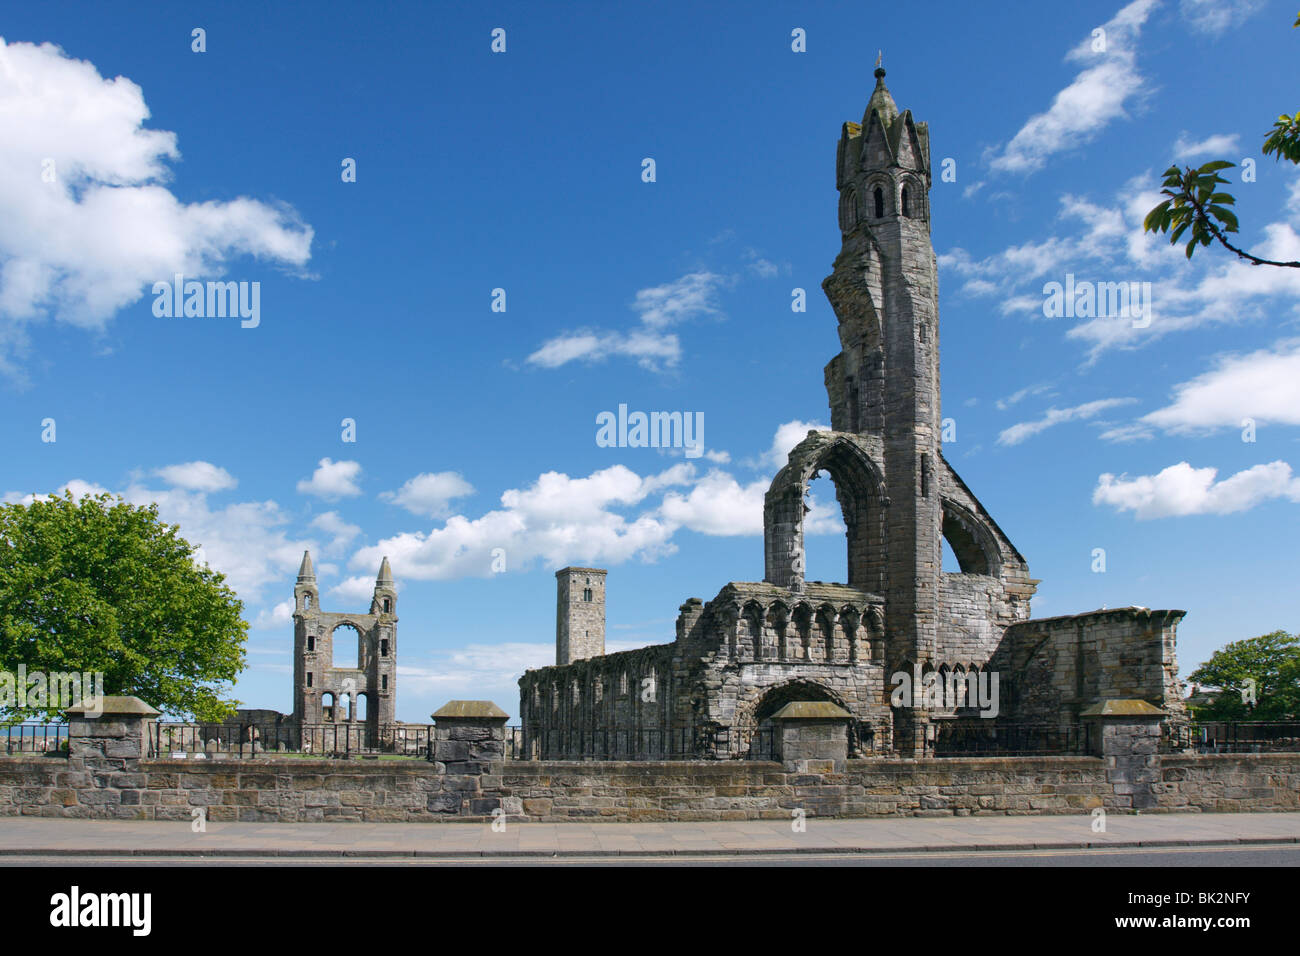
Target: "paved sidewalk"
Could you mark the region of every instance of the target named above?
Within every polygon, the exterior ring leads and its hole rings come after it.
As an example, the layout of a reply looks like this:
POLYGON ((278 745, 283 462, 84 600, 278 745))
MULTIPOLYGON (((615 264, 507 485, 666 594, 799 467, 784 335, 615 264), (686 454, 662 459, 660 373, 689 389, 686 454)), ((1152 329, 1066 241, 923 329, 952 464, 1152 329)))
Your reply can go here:
POLYGON ((194 833, 189 822, 119 822, 0 816, 0 865, 9 856, 124 856, 334 858, 343 857, 682 856, 760 853, 863 853, 917 851, 1071 849, 1094 847, 1144 847, 1284 843, 1300 843, 1300 813, 1245 814, 1109 815, 1104 833, 1093 832, 1091 815, 1047 816, 824 820, 809 818, 801 834, 785 821, 678 823, 508 823, 504 832, 494 832, 488 823, 364 824, 209 823, 205 833, 194 833))

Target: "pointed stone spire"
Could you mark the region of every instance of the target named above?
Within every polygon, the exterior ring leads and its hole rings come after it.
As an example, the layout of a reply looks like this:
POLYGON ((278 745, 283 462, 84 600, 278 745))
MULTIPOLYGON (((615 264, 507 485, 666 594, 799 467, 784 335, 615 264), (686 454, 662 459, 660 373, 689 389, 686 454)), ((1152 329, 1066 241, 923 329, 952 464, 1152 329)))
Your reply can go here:
POLYGON ((874 72, 876 80, 876 86, 865 110, 862 122, 863 128, 867 127, 872 111, 877 112, 884 127, 888 129, 892 122, 898 115, 898 109, 889 91, 884 82, 886 71, 879 65, 881 59, 878 55, 877 66, 874 72))
POLYGON ((311 560, 309 551, 304 551, 303 558, 298 572, 297 583, 304 583, 315 582, 314 568, 311 560))
POLYGON ((388 558, 384 555, 376 581, 376 588, 386 587, 391 589, 394 585, 391 569, 389 563, 388 558))

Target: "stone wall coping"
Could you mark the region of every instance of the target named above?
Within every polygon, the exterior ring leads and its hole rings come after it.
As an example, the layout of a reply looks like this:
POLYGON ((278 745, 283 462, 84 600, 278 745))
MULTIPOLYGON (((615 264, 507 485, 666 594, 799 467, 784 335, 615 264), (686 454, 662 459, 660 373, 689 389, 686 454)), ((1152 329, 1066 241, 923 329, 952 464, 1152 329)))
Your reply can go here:
POLYGON ((442 718, 460 719, 467 718, 508 719, 510 715, 491 701, 479 700, 452 700, 433 713, 431 717, 436 721, 442 718))
POLYGON ((824 701, 796 701, 787 704, 771 716, 771 720, 809 720, 846 719, 852 716, 850 712, 832 702, 824 701))
POLYGON ((66 709, 66 714, 82 716, 87 719, 97 719, 97 715, 108 716, 135 715, 149 717, 158 716, 160 712, 135 696, 107 695, 97 699, 94 703, 80 703, 66 709), (93 711, 97 714, 87 714, 87 711, 93 711))
POLYGON ((1153 609, 1137 606, 1130 606, 1122 608, 1097 609, 1087 612, 1043 618, 1033 618, 1014 622, 1010 627, 1029 629, 1040 627, 1058 627, 1069 626, 1079 621, 1091 618, 1109 618, 1128 619, 1143 618, 1154 619, 1171 618, 1175 623, 1187 614, 1186 610, 1175 609, 1153 609))
POLYGON ((1166 717, 1166 712, 1144 700, 1138 699, 1108 699, 1094 704, 1080 712, 1080 717, 1122 717, 1129 716, 1152 717, 1166 717))

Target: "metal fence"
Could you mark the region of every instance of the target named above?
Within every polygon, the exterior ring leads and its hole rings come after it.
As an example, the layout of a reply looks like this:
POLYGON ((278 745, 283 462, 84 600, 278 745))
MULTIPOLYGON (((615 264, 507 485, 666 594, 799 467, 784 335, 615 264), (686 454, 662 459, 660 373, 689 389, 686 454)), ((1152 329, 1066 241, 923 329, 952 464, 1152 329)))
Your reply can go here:
POLYGON ((1178 750, 1193 750, 1200 753, 1245 753, 1300 752, 1300 721, 1208 721, 1190 724, 1168 735, 1172 748, 1178 750))
POLYGON ((44 724, 18 724, 0 728, 0 733, 4 734, 3 750, 6 754, 23 753, 66 753, 68 737, 68 723, 46 723, 44 724))
POLYGON ((243 757, 278 753, 337 758, 356 756, 397 756, 428 759, 433 732, 433 725, 395 724, 369 728, 363 724, 345 723, 212 725, 158 722, 150 725, 148 754, 153 757, 206 755, 243 757))
POLYGON ((998 756, 1085 755, 1091 753, 1091 724, 1064 726, 1052 724, 990 720, 973 722, 966 721, 938 724, 934 739, 926 741, 926 756, 943 757, 998 756))
POLYGON ((533 760, 609 760, 622 761, 655 760, 733 759, 774 760, 776 749, 775 728, 762 727, 747 735, 732 732, 726 728, 645 728, 632 730, 582 729, 544 730, 531 734, 526 747, 521 727, 507 727, 506 754, 508 759, 533 760))

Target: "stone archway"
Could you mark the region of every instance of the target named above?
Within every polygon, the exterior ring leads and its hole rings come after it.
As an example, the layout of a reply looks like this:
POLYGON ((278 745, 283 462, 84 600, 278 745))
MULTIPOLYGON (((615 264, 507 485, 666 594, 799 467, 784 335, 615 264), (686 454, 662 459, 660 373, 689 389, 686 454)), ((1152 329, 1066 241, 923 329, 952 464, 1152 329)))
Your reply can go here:
POLYGON ((884 506, 886 499, 882 471, 870 455, 863 440, 854 434, 833 432, 813 432, 791 451, 787 465, 776 475, 765 497, 764 516, 765 557, 765 582, 799 591, 804 582, 804 549, 803 526, 806 507, 804 501, 810 480, 821 471, 826 472, 834 485, 847 531, 848 565, 848 586, 870 591, 885 590, 884 506))

